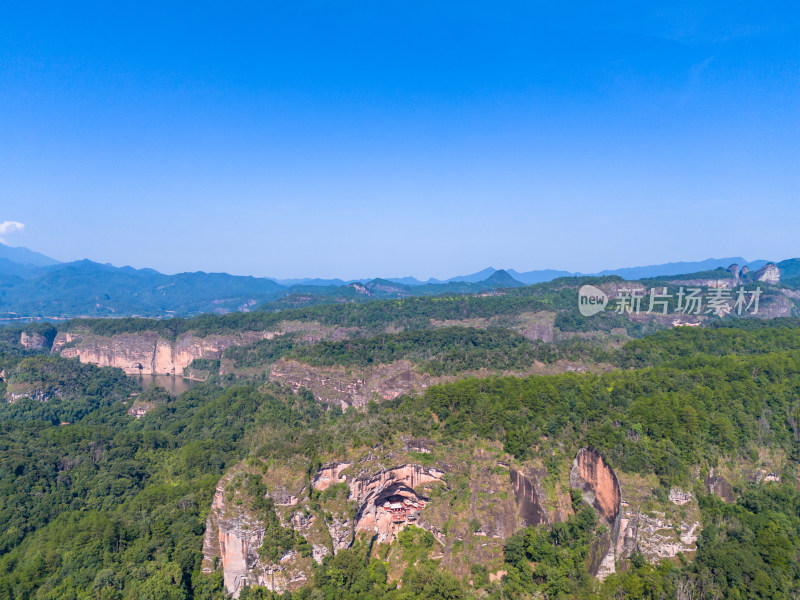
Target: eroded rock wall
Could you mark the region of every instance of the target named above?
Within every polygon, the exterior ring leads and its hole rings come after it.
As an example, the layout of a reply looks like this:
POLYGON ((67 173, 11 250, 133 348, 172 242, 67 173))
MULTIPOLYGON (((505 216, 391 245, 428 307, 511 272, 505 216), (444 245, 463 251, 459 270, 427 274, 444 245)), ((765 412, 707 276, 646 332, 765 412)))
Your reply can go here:
POLYGON ((578 453, 574 461, 570 474, 570 486, 582 491, 584 499, 594 507, 605 522, 610 525, 614 525, 620 512, 621 491, 617 477, 602 455, 594 449, 582 448, 578 453))
POLYGON ((130 333, 111 336, 101 336, 89 333, 73 332, 59 332, 54 341, 52 351, 68 358, 78 358, 81 362, 121 368, 128 374, 160 374, 181 375, 194 359, 202 358, 219 359, 225 349, 232 346, 248 344, 263 339, 269 339, 275 336, 277 332, 269 331, 255 332, 251 331, 227 335, 213 335, 202 337, 189 333, 179 336, 175 342, 162 338, 155 332, 130 333))
MULTIPOLYGON (((259 549, 264 541, 265 533, 264 522, 231 494, 227 486, 241 469, 241 464, 221 479, 216 489, 209 515, 207 519, 203 547, 202 571, 207 574, 219 569, 222 573, 225 589, 236 599, 244 586, 260 585, 279 593, 299 587, 306 583, 311 573, 311 559, 301 559, 296 551, 288 551, 276 565, 265 561, 259 554, 259 549)), ((316 517, 309 517, 301 507, 289 516, 291 525, 299 534, 311 537, 310 533, 314 526, 316 517)), ((329 552, 323 544, 314 544, 314 560, 320 560, 329 552)))
POLYGON ((324 465, 312 479, 312 487, 319 491, 327 490, 333 483, 348 482, 348 501, 358 509, 354 512, 329 510, 326 506, 324 520, 311 509, 307 488, 274 487, 268 494, 282 510, 276 511, 284 526, 292 526, 297 533, 306 537, 313 549, 311 558, 303 559, 295 552, 289 552, 276 564, 267 564, 257 551, 264 541, 265 523, 249 510, 246 502, 237 501, 236 486, 229 485, 239 473, 247 472, 247 468, 240 464, 230 471, 218 484, 207 521, 203 549, 203 571, 209 573, 221 569, 226 590, 236 598, 244 586, 261 585, 277 592, 294 589, 304 584, 312 574, 312 559, 318 562, 328 554, 351 546, 356 532, 363 531, 374 536, 378 542, 390 541, 399 530, 410 523, 420 524, 420 514, 428 500, 416 487, 441 480, 443 472, 436 469, 409 464, 356 477, 343 474, 354 465, 351 461, 324 465))
POLYGON ((585 501, 593 506, 601 518, 609 527, 609 532, 596 542, 592 549, 589 567, 590 573, 602 580, 615 571, 616 550, 620 528, 619 517, 621 509, 621 489, 616 475, 600 453, 590 448, 582 448, 577 454, 570 472, 570 484, 572 488, 581 490, 585 501))
POLYGON ((44 349, 47 345, 47 338, 39 333, 33 332, 23 332, 20 335, 20 345, 27 350, 39 350, 44 349))
POLYGON ((518 509, 518 514, 523 526, 527 526, 545 524, 549 522, 546 506, 546 498, 541 482, 546 474, 545 470, 538 470, 528 475, 514 468, 510 468, 510 475, 518 509))
POLYGON ((441 481, 444 472, 437 469, 407 464, 369 476, 360 477, 350 482, 350 499, 357 503, 358 511, 355 522, 355 531, 364 531, 374 533, 379 543, 390 541, 402 527, 411 522, 419 523, 420 513, 429 500, 417 488, 429 483, 441 481), (392 507, 400 505, 397 509, 392 507))

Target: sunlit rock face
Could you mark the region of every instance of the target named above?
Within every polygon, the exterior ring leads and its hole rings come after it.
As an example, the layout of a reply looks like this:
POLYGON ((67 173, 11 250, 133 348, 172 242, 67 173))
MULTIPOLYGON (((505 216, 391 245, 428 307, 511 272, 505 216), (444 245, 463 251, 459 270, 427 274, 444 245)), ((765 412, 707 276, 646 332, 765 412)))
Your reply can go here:
POLYGON ((269 493, 276 506, 283 525, 292 528, 307 539, 312 547, 312 557, 304 559, 291 550, 276 564, 268 564, 258 551, 264 541, 265 523, 231 495, 228 485, 244 467, 240 465, 231 470, 218 484, 207 521, 203 549, 203 572, 210 573, 218 569, 222 572, 226 591, 237 598, 244 586, 260 585, 279 593, 302 586, 312 575, 312 561, 320 562, 327 554, 351 547, 356 532, 362 531, 374 536, 377 542, 391 541, 402 528, 410 524, 420 524, 421 513, 429 500, 414 487, 441 480, 444 472, 437 469, 408 464, 360 477, 348 477, 344 472, 353 466, 352 461, 325 464, 311 478, 313 490, 322 492, 339 483, 347 483, 347 499, 358 507, 354 514, 330 514, 321 526, 317 522, 318 517, 309 511, 307 487, 299 490, 273 489, 269 493))
POLYGON ((777 284, 780 280, 780 272, 777 266, 771 262, 765 265, 754 274, 754 279, 758 281, 770 284, 777 284))
POLYGON ((420 513, 429 500, 414 489, 424 484, 439 481, 445 473, 437 469, 408 464, 370 476, 353 480, 350 484, 350 498, 356 501, 359 508, 355 523, 355 530, 375 533, 378 542, 390 541, 406 524, 419 522, 420 513))
POLYGON ((603 521, 609 526, 609 530, 593 545, 590 552, 589 571, 601 580, 615 571, 616 550, 620 528, 619 516, 621 509, 621 491, 617 477, 602 455, 594 449, 582 448, 575 458, 570 474, 570 484, 572 488, 581 490, 584 500, 593 506, 603 521))
POLYGON ((201 358, 219 359, 226 348, 233 346, 249 344, 259 340, 272 338, 277 332, 254 332, 250 331, 227 335, 214 335, 199 337, 191 333, 183 334, 173 341, 162 338, 155 332, 148 332, 102 336, 87 333, 59 332, 54 341, 52 351, 68 358, 78 358, 81 362, 121 368, 128 374, 158 374, 181 375, 193 360, 201 358))
POLYGON ((30 333, 23 331, 20 335, 20 345, 27 350, 40 350, 45 348, 47 344, 47 340, 43 335, 34 332, 30 333))
POLYGON ((621 491, 616 475, 600 453, 593 449, 583 448, 578 453, 574 461, 570 476, 570 483, 572 487, 582 491, 584 499, 594 507, 605 522, 611 526, 615 523, 620 511, 621 491))
MULTIPOLYGON (((267 562, 259 554, 259 549, 264 541, 265 527, 259 515, 254 514, 242 504, 230 500, 226 487, 241 467, 237 466, 221 479, 217 486, 207 521, 203 545, 202 571, 207 574, 219 569, 222 573, 225 589, 236 599, 244 586, 260 585, 278 593, 299 587, 307 581, 311 571, 311 559, 301 559, 296 551, 289 551, 275 564, 267 562)), ((297 511, 292 510, 289 522, 282 522, 286 526, 292 526, 300 535, 309 535, 315 524, 316 517, 307 515, 299 506, 297 511)), ((278 493, 271 496, 277 505, 295 506, 298 500, 294 495, 278 493)), ((313 560, 320 561, 330 551, 323 545, 313 545, 313 560)))
POLYGON ((341 473, 352 466, 353 462, 343 462, 341 463, 330 463, 320 468, 313 480, 312 484, 315 490, 319 491, 323 491, 329 488, 333 484, 346 482, 347 477, 341 473))

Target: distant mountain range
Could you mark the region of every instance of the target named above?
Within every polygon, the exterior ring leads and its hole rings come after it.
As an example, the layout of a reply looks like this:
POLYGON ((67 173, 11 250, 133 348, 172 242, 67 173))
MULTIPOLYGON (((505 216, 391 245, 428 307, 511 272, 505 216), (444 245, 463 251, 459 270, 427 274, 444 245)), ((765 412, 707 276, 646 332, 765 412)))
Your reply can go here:
MULTIPOLYGON (((546 282, 561 277, 614 275, 631 280, 715 270, 735 263, 756 270, 768 262, 763 260, 751 262, 739 257, 624 268, 587 274, 556 270, 538 270, 521 272, 490 267, 477 272, 444 280, 430 279, 424 281, 411 277, 363 279, 346 281, 341 279, 274 279, 201 272, 166 275, 154 270, 115 266, 84 260, 64 264, 29 249, 0 245, 0 320, 36 318, 60 318, 80 316, 151 316, 160 317, 250 310, 265 304, 277 307, 426 295, 474 293, 546 282)), ((783 262, 793 277, 800 269, 795 259, 783 262)))
POLYGON ((0 243, 0 260, 4 260, 19 264, 37 267, 48 266, 59 264, 59 261, 51 258, 39 253, 30 250, 24 247, 11 247, 0 243))
MULTIPOLYGON (((676 275, 713 270, 721 267, 726 268, 732 264, 737 264, 741 267, 747 265, 751 271, 757 270, 771 261, 764 260, 748 261, 740 256, 691 262, 673 262, 664 264, 614 269, 591 273, 575 272, 548 269, 520 272, 513 269, 504 269, 514 280, 528 285, 545 282, 561 277, 598 276, 615 275, 629 280, 676 275)), ((493 275, 498 269, 488 267, 472 274, 457 276, 443 280, 432 278, 420 280, 412 276, 400 277, 386 277, 385 281, 411 286, 457 282, 470 282, 475 283, 484 281, 493 275)), ((364 283, 372 280, 368 278, 352 280, 314 278, 316 279, 273 279, 277 283, 287 286, 299 285, 314 286, 345 285, 357 282, 364 283)))

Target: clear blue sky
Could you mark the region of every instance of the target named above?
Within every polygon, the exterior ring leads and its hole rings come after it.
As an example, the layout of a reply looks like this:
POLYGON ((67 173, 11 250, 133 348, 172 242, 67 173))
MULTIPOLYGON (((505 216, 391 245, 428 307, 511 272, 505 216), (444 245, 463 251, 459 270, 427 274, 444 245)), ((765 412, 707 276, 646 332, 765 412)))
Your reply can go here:
POLYGON ((2 235, 7 244, 27 246, 64 261, 82 258, 165 271, 208 270, 271 276, 449 276, 491 266, 519 269, 562 268, 581 271, 730 255, 777 259, 800 255, 800 11, 796 2, 663 4, 590 2, 567 11, 563 2, 292 2, 156 4, 132 3, 5 3, 0 10, 0 220, 24 223, 24 231, 2 235))

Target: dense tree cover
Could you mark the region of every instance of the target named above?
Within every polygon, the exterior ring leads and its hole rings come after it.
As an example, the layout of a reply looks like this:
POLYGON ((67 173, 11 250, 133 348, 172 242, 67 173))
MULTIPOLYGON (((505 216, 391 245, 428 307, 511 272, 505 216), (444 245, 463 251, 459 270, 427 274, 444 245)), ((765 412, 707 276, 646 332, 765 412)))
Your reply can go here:
POLYGON ((638 367, 663 363, 680 359, 693 359, 699 353, 716 356, 731 355, 761 355, 779 351, 800 350, 800 331, 793 319, 791 323, 780 321, 776 323, 746 319, 741 326, 737 320, 734 324, 738 327, 693 328, 683 327, 668 331, 660 332, 626 344, 620 357, 621 365, 629 367, 638 367))
POLYGON ((550 363, 560 358, 584 358, 593 354, 603 357, 607 355, 599 348, 575 339, 556 345, 527 339, 521 335, 510 330, 497 328, 479 329, 468 327, 448 327, 424 331, 413 331, 335 342, 322 342, 299 349, 290 355, 315 365, 333 365, 338 364, 360 366, 390 362, 401 359, 409 359, 419 364, 422 370, 434 375, 453 374, 461 371, 485 368, 492 370, 519 370, 529 368, 536 362, 550 363))
POLYGON ((221 580, 198 575, 204 520, 216 484, 226 468, 246 454, 252 432, 277 427, 287 447, 295 447, 295 434, 336 415, 323 413, 307 393, 292 395, 273 385, 268 392, 241 385, 224 390, 208 384, 199 386, 137 420, 126 414, 127 406, 121 402, 100 406, 70 426, 55 426, 15 412, 0 424, 0 598, 221 598, 221 580))
POLYGON ((222 315, 202 315, 190 318, 156 319, 131 318, 111 319, 74 319, 60 326, 63 331, 85 329, 100 335, 149 331, 157 332, 166 339, 173 339, 179 335, 191 331, 200 336, 245 331, 257 331, 273 329, 282 321, 303 320, 344 327, 357 327, 379 331, 391 324, 401 329, 428 329, 431 325, 429 320, 450 320, 493 317, 545 310, 566 309, 576 310, 577 304, 576 287, 585 283, 597 283, 620 281, 617 277, 587 278, 565 278, 521 288, 504 290, 496 295, 443 295, 439 296, 337 303, 272 311, 263 310, 222 315))
POLYGON ((224 358, 232 360, 235 368, 240 369, 250 367, 264 367, 281 358, 291 355, 303 342, 299 340, 297 334, 287 333, 270 339, 266 339, 242 346, 231 346, 224 351, 224 358))
POLYGON ((800 351, 750 357, 713 357, 700 355, 677 366, 671 364, 635 371, 619 371, 598 375, 564 375, 551 377, 470 379, 427 389, 422 401, 448 435, 459 438, 473 434, 503 440, 508 451, 521 457, 535 453, 546 455, 586 443, 599 449, 618 467, 635 472, 655 472, 666 482, 685 480, 691 465, 714 463, 721 455, 747 455, 759 447, 782 447, 788 455, 797 456, 800 410, 800 351))
POLYGON ((126 398, 137 389, 136 384, 119 369, 102 369, 90 364, 82 364, 76 359, 69 360, 41 354, 29 354, 10 361, 4 357, 0 362, 6 371, 6 390, 14 395, 14 402, 0 403, 0 420, 44 420, 55 424, 75 421, 101 406, 107 406, 126 398))
POLYGON ((553 524, 550 528, 546 526, 530 527, 511 536, 505 543, 506 575, 504 579, 503 596, 510 599, 528 598, 537 592, 543 593, 549 598, 572 597, 592 592, 595 587, 587 569, 587 560, 592 544, 597 538, 596 530, 598 526, 596 512, 583 502, 579 493, 575 493, 572 500, 575 514, 565 522, 553 524))
POLYGON ((498 371, 528 369, 537 362, 550 363, 562 358, 577 360, 591 358, 597 361, 615 360, 616 354, 605 349, 598 344, 574 338, 556 344, 532 341, 511 330, 498 328, 479 329, 470 327, 445 327, 428 330, 418 330, 356 338, 336 342, 324 341, 312 344, 300 342, 296 336, 288 335, 260 341, 250 345, 227 348, 225 358, 233 359, 235 368, 266 366, 280 358, 292 358, 317 366, 339 365, 364 367, 406 359, 418 364, 422 371, 435 375, 454 374, 463 371, 485 369, 498 371))
MULTIPOLYGON (((646 367, 593 375, 576 373, 549 377, 468 379, 430 388, 423 394, 374 405, 366 412, 323 411, 308 392, 292 394, 272 383, 263 386, 200 384, 178 398, 166 397, 141 420, 129 416, 124 402, 106 402, 106 396, 128 398, 117 370, 88 368, 70 360, 40 356, 0 357, 0 364, 13 364, 23 382, 71 382, 75 400, 87 409, 65 427, 36 411, 50 403, 14 404, 0 407, 0 598, 192 598, 217 600, 223 597, 221 578, 198 573, 205 518, 216 483, 228 467, 248 455, 280 460, 300 454, 316 465, 319 456, 352 447, 372 447, 400 433, 454 443, 478 437, 499 440, 517 457, 538 457, 549 465, 568 464, 579 446, 596 446, 616 469, 657 474, 665 485, 691 483, 696 469, 714 465, 722 458, 748 457, 764 447, 784 451, 794 463, 800 458, 800 359, 791 329, 755 327, 751 330, 670 330, 625 350, 646 367)), ((702 497, 704 530, 696 560, 653 567, 634 557, 631 568, 598 587, 585 574, 585 557, 602 529, 576 496, 576 517, 549 529, 529 529, 510 538, 506 548, 507 576, 503 584, 488 584, 487 573, 478 565, 471 574, 477 593, 429 560, 430 539, 411 528, 399 540, 407 566, 401 588, 388 581, 385 566, 370 553, 366 541, 323 561, 309 586, 282 599, 457 599, 486 593, 490 598, 567 597, 661 598, 691 588, 697 598, 788 598, 797 592, 800 527, 800 499, 790 467, 782 485, 745 489, 735 505, 702 497)), ((303 540, 278 524, 264 552, 276 555, 290 546, 307 553, 303 540)), ((242 593, 243 598, 275 598, 274 594, 255 588, 242 593)), ((253 482, 252 499, 264 498, 253 482)), ((264 499, 263 513, 275 512, 264 499)))

